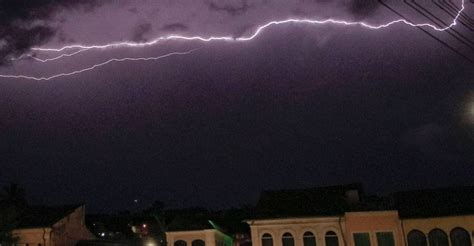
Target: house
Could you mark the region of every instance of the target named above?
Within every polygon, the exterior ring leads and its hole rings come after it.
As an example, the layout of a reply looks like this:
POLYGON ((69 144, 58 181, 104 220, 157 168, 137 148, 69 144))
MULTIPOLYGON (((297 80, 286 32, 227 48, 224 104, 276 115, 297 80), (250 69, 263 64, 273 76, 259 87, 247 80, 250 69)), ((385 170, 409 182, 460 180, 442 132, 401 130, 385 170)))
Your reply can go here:
POLYGON ((174 231, 166 232, 167 242, 168 240, 168 245, 177 246, 233 246, 233 239, 229 236, 222 232, 216 229, 204 229, 202 230, 178 231, 174 231))
POLYGON ((402 192, 395 193, 390 198, 390 203, 383 207, 384 202, 378 201, 376 206, 370 204, 370 200, 365 197, 360 185, 356 184, 322 187, 294 190, 269 191, 263 192, 257 206, 257 214, 254 219, 246 220, 250 227, 253 246, 472 246, 474 234, 474 187, 460 187, 402 192))
POLYGON ((407 246, 471 246, 474 241, 474 187, 465 186, 467 187, 455 187, 432 189, 398 192, 393 195, 394 206, 399 212, 407 246))
POLYGON ((345 241, 347 246, 369 246, 373 245, 382 246, 404 246, 404 233, 400 218, 397 210, 386 210, 384 211, 370 211, 346 212, 342 218, 342 223, 344 226, 345 241))
POLYGON ((16 245, 21 246, 75 246, 78 241, 83 240, 91 240, 95 238, 93 234, 88 229, 85 224, 85 205, 71 205, 69 206, 52 207, 38 206, 30 207, 24 214, 17 229, 12 231, 12 235, 18 239, 16 245))
POLYGON ((189 210, 182 210, 183 216, 176 217, 168 227, 168 231, 166 233, 166 238, 168 246, 233 246, 233 238, 225 233, 217 224, 209 218, 214 215, 205 210, 195 209, 191 209, 189 210))
POLYGON ((261 196, 257 205, 257 218, 245 221, 250 225, 252 241, 252 246, 314 246, 318 245, 335 246, 345 246, 344 228, 342 221, 345 212, 353 210, 361 206, 363 197, 363 192, 361 184, 349 184, 347 185, 319 187, 307 189, 284 190, 272 191, 264 191, 261 196))

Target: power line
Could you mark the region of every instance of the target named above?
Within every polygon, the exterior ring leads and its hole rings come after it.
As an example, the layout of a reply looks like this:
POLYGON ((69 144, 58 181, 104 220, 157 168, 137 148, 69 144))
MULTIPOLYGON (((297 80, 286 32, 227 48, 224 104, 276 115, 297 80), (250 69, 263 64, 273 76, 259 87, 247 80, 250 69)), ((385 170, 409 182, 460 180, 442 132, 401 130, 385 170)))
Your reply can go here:
MULTIPOLYGON (((448 6, 443 6, 435 0, 433 0, 433 2, 437 7, 441 9, 454 19, 458 13, 455 11, 451 11, 448 9, 448 6)), ((464 16, 460 15, 458 19, 460 23, 471 31, 474 31, 474 25, 470 24, 472 23, 466 23, 471 21, 469 20, 465 20, 464 16)), ((442 2, 441 0, 439 1, 442 2)))
MULTIPOLYGON (((447 48, 457 54, 461 57, 470 62, 474 64, 474 60, 467 56, 462 53, 454 48, 444 41, 435 36, 421 27, 416 26, 418 27, 417 28, 427 35, 434 39, 447 48)), ((380 4, 381 4, 388 9, 400 17, 406 20, 406 21, 413 22, 407 18, 397 11, 385 3, 384 4, 383 0, 378 0, 380 4)))
MULTIPOLYGON (((404 0, 405 4, 406 4, 422 15, 429 20, 439 26, 443 25, 446 26, 449 25, 433 14, 425 8, 416 2, 416 0, 412 0, 413 4, 411 4, 408 0, 404 0)), ((468 38, 454 29, 450 29, 446 30, 446 32, 457 40, 470 48, 474 50, 474 42, 473 42, 468 38)))
MULTIPOLYGON (((449 6, 452 10, 456 12, 460 10, 456 8, 458 7, 451 1, 453 0, 447 0, 449 1, 444 0, 444 4, 445 2, 446 6, 449 6)), ((462 17, 468 21, 472 23, 474 23, 474 20, 469 17, 466 13, 461 13, 461 17, 462 17)))

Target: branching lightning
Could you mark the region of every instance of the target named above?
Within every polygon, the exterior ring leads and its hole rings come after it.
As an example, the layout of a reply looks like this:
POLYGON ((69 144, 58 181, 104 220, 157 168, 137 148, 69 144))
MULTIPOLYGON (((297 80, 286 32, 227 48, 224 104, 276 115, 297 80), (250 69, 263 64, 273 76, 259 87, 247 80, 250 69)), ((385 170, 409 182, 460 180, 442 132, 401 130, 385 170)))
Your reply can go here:
MULTIPOLYGON (((73 52, 61 54, 51 58, 41 59, 30 54, 26 54, 12 60, 17 61, 29 57, 36 61, 44 63, 55 61, 65 58, 74 56, 90 50, 101 50, 115 48, 139 48, 153 46, 163 41, 175 40, 207 42, 223 41, 232 42, 247 42, 255 39, 262 34, 264 30, 273 26, 292 24, 323 25, 330 24, 345 26, 359 26, 363 28, 376 30, 386 28, 398 24, 403 24, 413 27, 430 29, 439 32, 443 32, 456 26, 459 18, 465 10, 465 0, 461 0, 461 7, 450 24, 441 28, 429 23, 413 23, 404 19, 399 19, 383 24, 377 25, 373 25, 363 22, 355 22, 333 19, 318 20, 312 19, 289 19, 277 21, 272 21, 257 27, 253 33, 245 37, 219 36, 201 37, 203 36, 192 36, 172 35, 159 37, 147 42, 115 42, 98 45, 90 45, 76 44, 55 48, 48 47, 44 48, 40 47, 35 47, 30 50, 40 53, 60 53, 69 50, 77 50, 73 52)), ((176 52, 157 57, 121 58, 116 58, 82 69, 67 73, 62 73, 47 77, 39 77, 20 75, 0 75, 0 78, 29 79, 30 80, 49 80, 78 74, 104 66, 112 62, 139 61, 144 61, 157 60, 174 55, 184 55, 192 53, 194 50, 186 52, 176 52)))
POLYGON ((155 57, 150 57, 128 58, 114 58, 98 64, 96 64, 87 68, 66 73, 62 73, 54 75, 47 77, 37 77, 22 75, 0 75, 0 78, 7 78, 24 79, 40 81, 44 81, 77 74, 92 70, 106 65, 114 62, 137 61, 154 61, 162 59, 173 56, 182 55, 187 55, 197 50, 198 49, 195 49, 184 52, 174 52, 159 56, 155 57))
POLYGON ((61 59, 61 58, 74 56, 78 54, 88 50, 89 49, 80 49, 80 50, 70 53, 62 54, 58 56, 46 59, 42 59, 37 57, 30 54, 25 54, 17 58, 13 58, 10 60, 15 61, 16 61, 27 58, 30 58, 36 61, 44 63, 61 59))

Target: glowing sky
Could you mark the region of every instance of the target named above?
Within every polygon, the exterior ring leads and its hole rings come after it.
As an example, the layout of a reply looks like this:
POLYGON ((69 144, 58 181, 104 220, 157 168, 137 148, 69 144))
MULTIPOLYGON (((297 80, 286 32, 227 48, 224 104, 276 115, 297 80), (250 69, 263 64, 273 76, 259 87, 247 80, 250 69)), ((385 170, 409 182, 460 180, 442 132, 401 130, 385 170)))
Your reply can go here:
MULTIPOLYGON (((157 198, 174 205, 227 206, 252 201, 261 189, 305 186, 360 181, 369 184, 372 192, 389 191, 394 189, 473 183, 467 170, 474 163, 473 126, 466 119, 466 103, 472 95, 473 83, 474 36, 466 18, 448 32, 439 32, 427 27, 423 29, 460 53, 462 57, 419 29, 402 23, 378 30, 358 26, 291 24, 272 26, 250 42, 166 40, 156 45, 138 48, 121 47, 54 54, 30 50, 35 47, 54 48, 72 44, 101 45, 113 42, 146 42, 166 35, 247 37, 267 22, 291 18, 324 20, 329 18, 378 26, 401 18, 376 1, 345 0, 341 1, 311 0, 290 1, 250 0, 212 1, 153 0, 81 1, 58 1, 53 9, 42 1, 32 3, 25 0, 25 14, 2 1, 4 12, 0 9, 0 28, 0 74, 24 74, 30 76, 45 77, 86 69, 81 73, 46 81, 0 78, 0 162, 3 168, 0 174, 0 183, 15 181, 23 183, 36 201, 57 202, 87 201, 95 210, 127 208, 137 198, 146 202, 157 198), (31 58, 11 61, 23 54, 29 54, 44 60, 62 54, 75 54, 45 63, 31 58), (37 32, 27 28, 40 27, 37 32)), ((431 23, 429 19, 401 1, 383 1, 414 23, 431 23)), ((452 23, 454 10, 447 13, 429 1, 416 1, 443 23, 452 23)), ((474 17, 474 5, 466 1, 465 15, 474 17)), ((460 1, 452 1, 453 5, 460 7, 460 1)))
MULTIPOLYGON (((466 1, 431 3, 428 9, 423 4, 412 3, 365 1, 340 1, 303 3, 299 2, 239 1, 235 2, 189 1, 168 3, 147 1, 104 1, 98 4, 90 0, 76 2, 64 1, 65 6, 85 5, 90 8, 73 11, 69 8, 50 10, 45 2, 46 14, 41 12, 28 15, 14 9, 15 4, 4 4, 6 11, 20 12, 5 18, 12 23, 3 32, 7 34, 2 43, 19 45, 21 49, 11 45, 2 49, 4 63, 13 63, 16 72, 40 66, 38 75, 29 73, 10 73, 0 74, 0 78, 28 79, 41 81, 79 75, 112 63, 130 61, 155 61, 178 54, 189 54, 192 49, 154 55, 142 56, 101 57, 103 61, 95 61, 90 56, 102 56, 101 51, 120 48, 131 50, 170 45, 185 42, 191 43, 242 42, 254 42, 272 28, 295 28, 295 26, 309 26, 315 28, 330 26, 340 27, 335 31, 342 31, 341 28, 364 29, 379 32, 383 29, 391 29, 401 25, 413 29, 420 28, 429 32, 448 34, 474 50, 474 43, 456 29, 460 26, 472 30, 470 20, 465 18, 466 12, 466 1), (415 16, 400 13, 408 6, 429 20, 420 19, 415 16), (62 65, 69 64, 75 68, 63 71, 58 70, 58 63, 62 65), (231 22, 222 17, 222 13, 235 19, 231 22), (29 39, 31 43, 23 44, 17 40, 29 39), (383 5, 385 12, 376 10, 383 5), (48 74, 48 67, 56 71, 48 74), (131 36, 125 35, 124 31, 131 32, 131 36), (39 31, 33 32, 34 28, 43 28, 39 31), (19 29, 26 32, 14 34, 19 29), (387 17, 387 10, 393 16, 387 17), (157 31, 156 23, 161 26, 157 31), (75 58, 84 58, 83 62, 75 58), (309 10, 312 14, 304 13, 309 10)), ((465 59, 474 62, 464 51, 448 44, 450 49, 465 59)), ((442 45, 447 46, 446 42, 438 40, 442 45)), ((42 9, 40 3, 37 8, 42 9)))

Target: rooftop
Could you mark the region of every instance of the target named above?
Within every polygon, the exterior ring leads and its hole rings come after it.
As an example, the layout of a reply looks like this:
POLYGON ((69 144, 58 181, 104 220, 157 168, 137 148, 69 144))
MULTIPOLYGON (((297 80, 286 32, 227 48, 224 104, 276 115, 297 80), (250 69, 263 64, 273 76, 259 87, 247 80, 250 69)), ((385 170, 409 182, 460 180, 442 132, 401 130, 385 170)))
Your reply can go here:
POLYGON ((294 217, 317 216, 329 216, 340 215, 347 211, 358 210, 362 203, 361 199, 363 194, 362 185, 355 182, 355 184, 350 184, 334 186, 319 187, 303 189, 279 190, 262 192, 260 199, 257 205, 257 218, 277 218, 294 217))
POLYGON ((30 228, 39 228, 50 227, 74 211, 83 205, 66 205, 64 206, 56 206, 52 207, 48 206, 32 206, 27 209, 23 214, 20 222, 17 229, 30 228))

